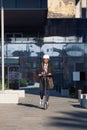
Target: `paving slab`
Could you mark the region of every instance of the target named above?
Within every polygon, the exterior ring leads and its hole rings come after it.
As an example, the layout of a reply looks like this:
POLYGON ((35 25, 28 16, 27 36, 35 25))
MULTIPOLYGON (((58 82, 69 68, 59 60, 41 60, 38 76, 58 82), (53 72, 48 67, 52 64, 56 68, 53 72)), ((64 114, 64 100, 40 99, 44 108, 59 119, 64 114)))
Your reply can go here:
POLYGON ((29 89, 25 95, 25 98, 20 98, 19 103, 20 104, 0 104, 0 130, 86 130, 87 128, 87 109, 85 109, 81 108, 79 103, 78 100, 78 99, 62 97, 55 90, 51 90, 50 94, 49 107, 47 110, 41 109, 39 106, 39 89, 37 88, 35 89, 33 88, 29 89))

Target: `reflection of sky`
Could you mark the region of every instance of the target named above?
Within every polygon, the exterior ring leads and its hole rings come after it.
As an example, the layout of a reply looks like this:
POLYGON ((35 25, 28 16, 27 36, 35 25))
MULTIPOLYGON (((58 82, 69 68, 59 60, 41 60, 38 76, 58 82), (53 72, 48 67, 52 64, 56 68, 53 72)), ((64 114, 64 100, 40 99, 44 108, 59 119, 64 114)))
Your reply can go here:
POLYGON ((69 48, 67 49, 72 48, 77 48, 84 49, 84 44, 66 44, 66 48, 69 48))
POLYGON ((30 52, 30 56, 38 56, 38 53, 43 52, 45 54, 49 54, 51 56, 59 56, 59 51, 57 50, 62 50, 62 49, 65 44, 46 44, 42 45, 42 47, 41 48, 35 44, 6 44, 5 47, 5 57, 8 52, 8 56, 12 56, 12 53, 16 51, 29 51, 30 52), (56 52, 55 50, 56 48, 56 52))
POLYGON ((26 46, 22 44, 6 44, 5 49, 5 54, 7 49, 8 56, 12 56, 12 53, 16 51, 22 51, 20 50, 25 51, 26 50, 26 46))
POLYGON ((77 51, 69 51, 66 53, 70 56, 82 56, 83 54, 83 52, 77 51))
POLYGON ((86 55, 87 53, 87 44, 84 44, 84 49, 86 55))
POLYGON ((45 54, 49 54, 49 56, 59 56, 62 49, 65 49, 66 53, 70 56, 82 56, 84 53, 87 54, 87 45, 85 44, 74 44, 76 43, 72 44, 71 43, 69 44, 70 43, 62 44, 56 44, 53 43, 49 44, 43 44, 42 47, 37 46, 39 45, 33 44, 5 44, 5 55, 6 57, 8 53, 8 56, 13 56, 13 55, 12 53, 16 51, 24 51, 22 52, 27 51, 28 53, 28 51, 30 52, 30 56, 38 56, 39 53, 42 52, 45 54))
POLYGON ((6 48, 7 50, 8 56, 12 56, 12 53, 16 51, 30 51, 32 57, 33 56, 37 56, 37 54, 35 53, 40 52, 40 49, 37 45, 33 44, 7 44, 5 47, 5 56, 6 54, 6 48))
POLYGON ((59 56, 59 54, 60 54, 58 50, 62 50, 62 49, 65 44, 44 44, 41 49, 41 51, 45 53, 46 54, 50 55, 51 56, 59 56), (53 50, 56 49, 56 51, 53 50))
POLYGON ((58 49, 62 50, 63 48, 66 44, 53 44, 53 47, 58 49))
POLYGON ((67 44, 66 47, 66 51, 69 56, 80 56, 84 55, 84 44, 67 44))

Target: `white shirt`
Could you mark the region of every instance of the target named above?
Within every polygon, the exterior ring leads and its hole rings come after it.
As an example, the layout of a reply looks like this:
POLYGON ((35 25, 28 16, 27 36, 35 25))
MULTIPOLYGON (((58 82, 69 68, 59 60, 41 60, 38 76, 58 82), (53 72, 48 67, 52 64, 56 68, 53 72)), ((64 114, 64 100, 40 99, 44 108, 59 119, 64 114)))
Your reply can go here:
POLYGON ((44 70, 47 74, 48 68, 48 64, 44 63, 44 70))

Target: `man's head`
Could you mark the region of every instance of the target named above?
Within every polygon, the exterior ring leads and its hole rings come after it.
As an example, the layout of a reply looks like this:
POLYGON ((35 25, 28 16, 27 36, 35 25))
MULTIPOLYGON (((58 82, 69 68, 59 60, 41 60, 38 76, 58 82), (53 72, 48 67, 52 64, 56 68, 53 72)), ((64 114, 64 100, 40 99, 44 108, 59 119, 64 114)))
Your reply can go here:
POLYGON ((43 57, 44 63, 48 63, 50 58, 49 55, 45 54, 43 57))

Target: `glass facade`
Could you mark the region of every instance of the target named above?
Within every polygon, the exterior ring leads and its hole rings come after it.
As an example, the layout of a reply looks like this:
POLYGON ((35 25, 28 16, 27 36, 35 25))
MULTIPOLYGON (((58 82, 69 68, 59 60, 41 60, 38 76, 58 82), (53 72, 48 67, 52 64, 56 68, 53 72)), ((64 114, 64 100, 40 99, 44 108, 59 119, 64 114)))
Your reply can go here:
POLYGON ((69 89, 74 86, 77 89, 83 89, 83 91, 87 91, 87 44, 87 31, 86 27, 87 23, 87 20, 81 20, 83 19, 78 20, 68 19, 59 19, 61 20, 55 19, 49 19, 46 26, 45 31, 45 33, 43 37, 40 37, 40 35, 37 37, 31 37, 27 35, 20 33, 12 33, 14 34, 7 33, 5 36, 5 57, 19 57, 20 61, 20 70, 22 78, 22 79, 26 79, 26 81, 33 83, 37 82, 37 78, 36 71, 39 66, 41 61, 42 61, 42 57, 44 54, 48 54, 50 56, 50 60, 52 63, 54 67, 54 77, 55 89, 60 92, 61 90, 61 88, 67 89, 68 88, 69 89), (75 76, 74 78, 74 73, 78 73, 79 77, 78 80, 75 76))
MULTIPOLYGON (((4 47, 5 55, 5 77, 13 73, 8 74, 11 71, 20 71, 20 77, 22 84, 20 82, 20 87, 24 82, 25 84, 24 85, 28 84, 33 84, 37 82, 38 81, 36 73, 37 69, 39 66, 41 61, 44 54, 48 54, 50 57, 50 63, 51 61, 54 67, 54 79, 55 89, 60 92, 61 88, 66 89, 68 89, 75 88, 76 90, 81 89, 85 92, 87 91, 87 39, 87 19, 64 18, 55 18, 45 19, 44 17, 45 24, 43 29, 39 27, 40 31, 36 32, 31 19, 31 27, 33 31, 33 34, 32 32, 28 26, 26 24, 25 27, 26 27, 24 33, 20 28, 17 32, 16 28, 19 26, 14 26, 16 31, 12 31, 13 27, 8 28, 8 29, 9 30, 5 32, 5 43, 4 47), (14 58, 19 58, 16 60, 14 62, 14 58), (42 32, 43 30, 43 35, 41 35, 41 30, 42 32), (7 64, 10 62, 9 61, 13 63, 11 64, 7 64), (9 31, 10 28, 11 31, 9 31)), ((47 1, 45 0, 38 0, 38 3, 34 0, 30 1, 26 0, 8 0, 10 1, 6 0, 4 1, 5 7, 6 9, 11 8, 19 8, 17 9, 24 8, 36 8, 40 7, 43 8, 47 7, 47 1)), ((1 51, 1 45, 0 47, 0 53, 1 51)), ((1 69, 0 71, 0 76, 1 74, 1 69)), ((7 78, 4 79, 8 80, 7 78)), ((37 29, 38 31, 38 26, 37 29)), ((1 52, 0 55, 1 57, 1 52)))

